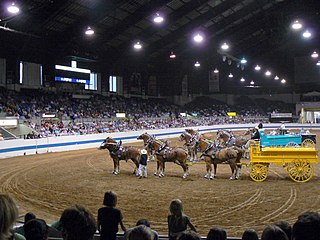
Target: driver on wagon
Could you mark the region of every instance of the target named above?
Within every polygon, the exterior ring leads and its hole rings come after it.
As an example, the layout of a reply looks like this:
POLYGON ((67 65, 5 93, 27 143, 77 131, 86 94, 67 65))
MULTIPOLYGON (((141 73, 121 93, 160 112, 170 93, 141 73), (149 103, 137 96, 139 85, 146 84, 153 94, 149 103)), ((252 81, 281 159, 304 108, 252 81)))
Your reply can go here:
POLYGON ((255 126, 255 130, 251 138, 251 139, 255 140, 259 140, 260 138, 260 133, 259 131, 263 129, 263 125, 264 124, 260 123, 259 124, 256 128, 255 126))

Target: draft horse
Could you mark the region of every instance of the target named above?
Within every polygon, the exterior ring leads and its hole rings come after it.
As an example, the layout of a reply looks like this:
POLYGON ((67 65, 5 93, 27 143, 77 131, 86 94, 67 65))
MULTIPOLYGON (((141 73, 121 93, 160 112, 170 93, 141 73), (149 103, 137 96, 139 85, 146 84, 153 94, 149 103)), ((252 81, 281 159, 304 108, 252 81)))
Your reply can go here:
POLYGON ((196 160, 197 155, 197 151, 195 145, 195 140, 197 136, 196 135, 192 135, 187 132, 185 132, 181 134, 178 139, 179 139, 180 142, 185 141, 184 146, 186 146, 187 150, 188 150, 188 154, 190 158, 190 161, 196 160))
MULTIPOLYGON (((184 172, 183 177, 184 178, 186 178, 189 174, 189 168, 187 162, 188 153, 183 148, 177 147, 172 148, 167 146, 167 143, 157 139, 152 136, 148 134, 146 132, 144 136, 149 135, 149 137, 147 141, 146 147, 154 149, 157 160, 158 165, 159 163, 159 170, 158 168, 159 174, 158 173, 159 178, 164 176, 165 163, 168 162, 172 162, 177 164, 181 166, 184 172)), ((142 139, 142 136, 141 138, 138 139, 142 139)))
POLYGON ((113 139, 109 137, 107 137, 101 144, 99 148, 100 149, 108 149, 114 164, 114 168, 112 173, 117 176, 120 172, 120 160, 125 160, 127 161, 131 159, 135 166, 133 173, 137 176, 138 174, 139 163, 141 154, 140 153, 140 149, 130 146, 123 146, 121 141, 118 142, 113 139))
POLYGON ((199 138, 214 139, 214 135, 211 133, 205 133, 201 134, 197 131, 193 129, 185 129, 186 132, 194 136, 197 136, 199 138))
POLYGON ((201 138, 196 141, 196 146, 200 148, 202 153, 200 158, 204 160, 206 164, 206 168, 207 174, 206 172, 205 178, 212 179, 214 178, 214 173, 212 173, 212 164, 227 163, 229 164, 232 172, 232 174, 230 178, 231 180, 238 179, 240 173, 240 169, 237 165, 240 161, 243 155, 243 150, 236 146, 230 147, 221 147, 217 146, 215 142, 212 142, 207 139, 201 138))

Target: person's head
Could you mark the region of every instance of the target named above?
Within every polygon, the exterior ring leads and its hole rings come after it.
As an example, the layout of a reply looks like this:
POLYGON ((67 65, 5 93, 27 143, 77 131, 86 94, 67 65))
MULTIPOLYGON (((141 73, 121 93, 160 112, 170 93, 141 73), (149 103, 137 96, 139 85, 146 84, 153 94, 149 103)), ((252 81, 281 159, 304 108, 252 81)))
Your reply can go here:
POLYGON ((76 204, 75 206, 65 209, 61 216, 60 220, 63 230, 62 235, 64 240, 89 240, 93 239, 93 236, 96 231, 96 224, 94 216, 86 209, 84 207, 77 205, 76 204))
POLYGON ((171 201, 170 208, 169 207, 171 214, 176 215, 182 215, 183 209, 182 201, 179 199, 175 199, 171 201))
POLYGON ((17 206, 14 200, 7 194, 0 194, 0 239, 8 239, 11 235, 10 231, 14 223, 18 217, 18 211, 17 206))
POLYGON ((147 154, 147 150, 143 149, 139 152, 142 154, 147 154))
POLYGON ((320 213, 316 212, 305 212, 299 216, 297 221, 294 224, 292 228, 292 240, 314 240, 319 239, 320 233, 320 213))
POLYGON ((24 222, 25 224, 29 221, 36 218, 35 214, 31 213, 33 212, 29 212, 25 214, 24 218, 24 222))
POLYGON ((128 240, 152 240, 153 238, 153 236, 152 232, 150 228, 144 225, 140 225, 135 227, 133 227, 128 236, 128 240))
POLYGON ((259 129, 262 129, 263 128, 263 124, 261 123, 259 123, 258 126, 259 129))
POLYGON ((292 228, 290 224, 288 222, 284 221, 280 221, 280 222, 275 223, 275 225, 281 228, 286 234, 289 240, 291 239, 292 232, 292 228))
POLYGON ((186 230, 188 231, 184 231, 178 235, 177 240, 201 240, 201 236, 197 233, 191 230, 186 230))
POLYGON ((117 195, 116 193, 112 191, 107 191, 109 192, 105 192, 104 196, 103 205, 110 207, 115 207, 117 203, 117 195))
POLYGON ((246 229, 243 234, 242 236, 242 240, 259 240, 259 238, 257 232, 253 229, 246 229))
POLYGON ((262 233, 261 240, 289 240, 287 236, 283 230, 277 226, 273 225, 272 225, 265 228, 262 233))
POLYGON ((24 229, 25 235, 26 240, 47 240, 49 228, 46 223, 43 219, 39 219, 35 218, 30 220, 24 225, 24 229))
POLYGON ((136 226, 143 225, 149 227, 150 227, 150 222, 146 219, 139 219, 136 224, 136 226))
POLYGON ((226 240, 227 238, 227 234, 225 230, 219 227, 214 227, 212 228, 211 228, 207 236, 207 240, 226 240))

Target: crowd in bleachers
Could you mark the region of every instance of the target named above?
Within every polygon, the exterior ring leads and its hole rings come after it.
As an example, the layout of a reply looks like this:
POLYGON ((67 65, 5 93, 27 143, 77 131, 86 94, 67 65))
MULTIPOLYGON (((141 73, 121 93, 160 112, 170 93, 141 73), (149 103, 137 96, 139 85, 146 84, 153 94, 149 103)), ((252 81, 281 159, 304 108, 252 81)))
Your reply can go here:
MULTIPOLYGON (((268 121, 268 116, 257 103, 245 97, 238 98, 236 105, 230 106, 220 101, 207 97, 200 97, 187 104, 183 107, 177 106, 162 99, 149 98, 147 99, 132 97, 128 98, 116 95, 112 96, 92 95, 87 98, 76 98, 72 94, 47 92, 40 90, 24 90, 19 93, 0 88, 0 111, 7 116, 12 116, 17 118, 32 128, 34 131, 26 136, 26 138, 35 138, 51 136, 76 135, 100 133, 107 132, 118 132, 134 130, 141 130, 171 128, 176 127, 187 127, 209 125, 251 123, 264 122, 268 121), (115 113, 126 113, 126 118, 117 118, 115 113), (44 114, 52 114, 56 117, 45 118, 41 116, 44 114), (236 112, 238 115, 232 117, 228 116, 228 112, 236 112), (182 112, 187 114, 184 116, 181 115, 182 112)), ((278 111, 281 106, 285 106, 285 111, 287 111, 287 105, 276 102, 274 106, 270 101, 266 105, 271 109, 278 111)))
MULTIPOLYGON (((37 218, 33 213, 27 213, 25 218, 24 225, 14 230, 13 226, 18 217, 18 209, 15 200, 7 194, 0 194, 0 240, 46 240, 49 236, 67 240, 94 240, 94 234, 98 231, 100 240, 116 240, 118 231, 119 231, 119 225, 124 233, 123 240, 158 240, 159 236, 156 230, 151 229, 150 222, 146 219, 139 219, 135 227, 127 228, 124 222, 124 217, 120 209, 116 208, 117 202, 117 196, 113 191, 105 192, 103 203, 104 207, 99 208, 96 219, 89 210, 84 207, 77 205, 68 208, 63 211, 59 220, 48 226, 45 220, 37 218)), ((287 222, 281 221, 265 227, 261 235, 261 240, 315 240, 319 239, 320 233, 320 213, 308 211, 299 215, 296 221, 292 226, 287 222)), ((169 206, 170 212, 167 218, 168 236, 168 240, 201 240, 201 236, 197 233, 197 229, 193 224, 190 217, 183 212, 182 200, 174 199, 169 206)), ((218 226, 213 226, 206 236, 207 240, 227 240, 227 232, 222 228, 218 226)), ((259 236, 254 229, 250 228, 244 230, 241 240, 258 240, 259 236)))

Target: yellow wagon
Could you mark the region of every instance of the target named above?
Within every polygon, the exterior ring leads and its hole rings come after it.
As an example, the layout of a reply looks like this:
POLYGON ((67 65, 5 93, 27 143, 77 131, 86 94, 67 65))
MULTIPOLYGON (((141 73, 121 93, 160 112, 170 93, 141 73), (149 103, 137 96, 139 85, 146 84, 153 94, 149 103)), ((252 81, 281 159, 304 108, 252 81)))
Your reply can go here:
POLYGON ((289 175, 292 180, 298 182, 307 182, 313 177, 314 173, 314 169, 312 164, 318 164, 318 151, 313 147, 260 147, 260 141, 254 141, 250 143, 250 175, 251 179, 255 181, 260 182, 264 181, 267 177, 268 173, 268 168, 271 163, 282 165, 289 175))

